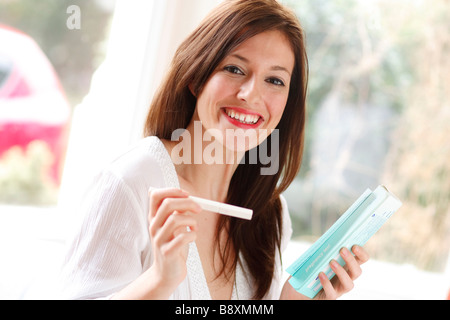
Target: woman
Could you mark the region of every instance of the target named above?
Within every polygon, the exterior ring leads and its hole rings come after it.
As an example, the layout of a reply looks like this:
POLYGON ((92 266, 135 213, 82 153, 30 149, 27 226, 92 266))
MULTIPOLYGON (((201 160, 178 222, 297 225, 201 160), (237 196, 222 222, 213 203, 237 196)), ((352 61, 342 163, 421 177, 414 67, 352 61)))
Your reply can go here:
MULTIPOLYGON (((291 226, 286 204, 281 194, 293 180, 300 167, 303 145, 307 75, 307 61, 302 30, 295 15, 274 0, 224 0, 177 49, 170 69, 151 105, 145 128, 146 138, 104 170, 95 180, 81 205, 85 217, 68 254, 64 271, 65 297, 80 298, 151 299, 264 299, 305 299, 286 282, 281 290, 281 254, 290 239, 291 226), (220 215, 202 210, 190 195, 249 208, 255 213, 250 221, 220 215), (267 154, 276 155, 277 170, 267 173, 268 163, 260 155, 264 147, 267 154), (214 161, 204 159, 206 155, 212 156, 214 161)), ((360 265, 369 258, 361 247, 355 247, 352 254, 344 248, 341 253, 346 263, 345 269, 332 262, 331 266, 337 276, 330 282, 322 273, 320 277, 324 290, 316 297, 334 299, 353 287, 353 282, 361 273, 360 265)))

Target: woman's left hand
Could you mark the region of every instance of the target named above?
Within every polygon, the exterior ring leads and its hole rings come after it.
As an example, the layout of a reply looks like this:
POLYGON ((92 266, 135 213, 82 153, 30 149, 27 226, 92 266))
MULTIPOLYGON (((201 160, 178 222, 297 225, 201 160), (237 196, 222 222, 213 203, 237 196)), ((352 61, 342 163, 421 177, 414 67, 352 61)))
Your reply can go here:
MULTIPOLYGON (((330 261, 330 266, 336 275, 330 281, 322 271, 318 276, 323 287, 323 289, 316 295, 315 300, 334 300, 353 289, 355 280, 362 274, 361 265, 369 260, 369 254, 361 247, 356 245, 352 247, 353 256, 347 248, 341 249, 340 254, 346 263, 344 267, 340 266, 335 260, 330 261)), ((309 299, 309 298, 299 293, 292 287, 288 281, 286 281, 281 294, 281 299, 309 299)))

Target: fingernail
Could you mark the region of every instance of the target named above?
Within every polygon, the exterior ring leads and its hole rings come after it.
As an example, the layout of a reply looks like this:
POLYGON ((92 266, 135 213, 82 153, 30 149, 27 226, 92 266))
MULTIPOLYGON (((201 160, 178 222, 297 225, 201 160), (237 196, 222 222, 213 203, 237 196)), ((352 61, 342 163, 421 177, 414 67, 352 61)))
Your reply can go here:
POLYGON ((334 269, 336 269, 339 265, 337 261, 336 260, 332 260, 330 263, 331 267, 334 269))
POLYGON ((350 251, 346 248, 345 247, 341 249, 341 253, 343 257, 344 256, 347 257, 350 253, 350 251))

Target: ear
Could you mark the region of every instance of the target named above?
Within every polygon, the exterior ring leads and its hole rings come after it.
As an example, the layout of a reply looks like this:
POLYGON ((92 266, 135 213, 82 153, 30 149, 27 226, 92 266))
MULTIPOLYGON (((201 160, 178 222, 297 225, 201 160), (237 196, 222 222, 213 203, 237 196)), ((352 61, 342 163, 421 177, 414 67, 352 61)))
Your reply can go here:
POLYGON ((197 96, 193 88, 193 84, 191 82, 188 87, 192 95, 196 98, 197 98, 197 96))

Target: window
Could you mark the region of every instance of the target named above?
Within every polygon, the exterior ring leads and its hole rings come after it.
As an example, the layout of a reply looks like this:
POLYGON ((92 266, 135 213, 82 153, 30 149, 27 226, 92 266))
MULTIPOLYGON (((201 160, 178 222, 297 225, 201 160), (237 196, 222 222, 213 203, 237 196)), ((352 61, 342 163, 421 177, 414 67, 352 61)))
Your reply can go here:
MULTIPOLYGON (((403 201, 403 206, 366 246, 373 260, 395 263, 399 270, 412 271, 441 275, 447 270, 450 245, 450 178, 450 145, 445 137, 450 136, 449 91, 450 65, 444 57, 448 56, 450 39, 444 15, 450 13, 450 5, 442 1, 431 3, 420 1, 361 1, 357 0, 335 1, 286 0, 282 2, 295 10, 305 30, 310 71, 308 98, 308 119, 305 156, 301 172, 286 194, 294 223, 295 239, 309 242, 318 238, 349 206, 367 188, 375 189, 379 184, 384 184, 403 201), (407 264, 414 267, 401 269, 407 264)), ((448 280, 445 285, 441 286, 440 292, 448 290, 448 280)), ((411 296, 416 292, 406 285, 411 296)), ((380 275, 374 274, 375 279, 381 280, 380 275)))
POLYGON ((82 101, 89 90, 92 76, 104 58, 115 1, 65 0, 46 0, 40 1, 17 0, 0 2, 0 240, 0 251, 2 255, 2 264, 0 268, 0 299, 14 299, 30 297, 33 285, 40 285, 35 295, 44 299, 48 287, 50 274, 56 274, 64 237, 62 214, 57 210, 57 206, 69 137, 73 111, 82 101), (33 261, 33 268, 29 268, 29 261, 33 261), (75 19, 82 23, 77 26, 75 19), (75 15, 78 8, 80 16, 75 15))
POLYGON ((5 1, 0 6, 0 41, 2 45, 0 49, 0 203, 12 205, 43 206, 56 206, 65 161, 72 111, 88 92, 92 75, 105 53, 104 46, 115 1, 78 1, 76 6, 72 5, 72 1, 42 1, 38 3, 29 0, 5 1), (71 8, 76 8, 79 14, 75 16, 71 8), (74 19, 79 20, 80 24, 72 24, 74 19))

